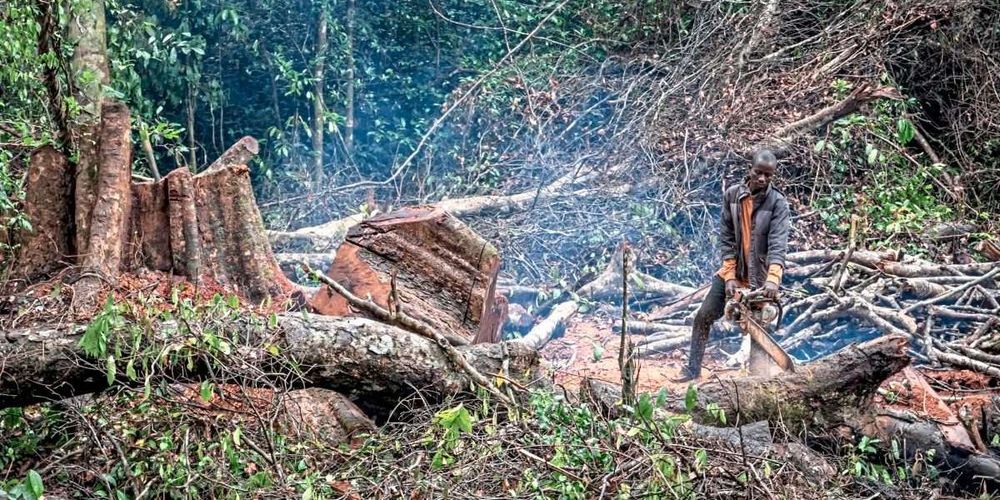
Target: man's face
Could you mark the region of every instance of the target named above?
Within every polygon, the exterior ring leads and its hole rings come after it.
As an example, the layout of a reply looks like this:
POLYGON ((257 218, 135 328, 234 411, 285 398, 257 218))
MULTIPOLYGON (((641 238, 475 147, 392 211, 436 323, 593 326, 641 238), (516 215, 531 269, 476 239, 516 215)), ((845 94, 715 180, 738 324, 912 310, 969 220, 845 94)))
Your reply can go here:
POLYGON ((752 193, 757 193, 763 191, 769 186, 776 171, 776 165, 769 163, 764 162, 760 163, 756 163, 752 166, 747 183, 749 188, 752 193))

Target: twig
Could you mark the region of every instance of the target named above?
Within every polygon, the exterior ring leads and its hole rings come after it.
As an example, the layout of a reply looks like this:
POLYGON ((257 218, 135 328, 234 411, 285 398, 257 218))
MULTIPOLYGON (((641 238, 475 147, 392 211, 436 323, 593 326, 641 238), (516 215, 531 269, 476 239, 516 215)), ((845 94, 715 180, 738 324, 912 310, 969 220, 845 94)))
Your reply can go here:
POLYGON ((841 287, 846 270, 852 256, 856 249, 857 239, 856 241, 858 219, 857 215, 852 214, 851 218, 849 236, 849 246, 847 250, 844 254, 844 258, 832 285, 832 290, 834 294, 838 293, 841 287))

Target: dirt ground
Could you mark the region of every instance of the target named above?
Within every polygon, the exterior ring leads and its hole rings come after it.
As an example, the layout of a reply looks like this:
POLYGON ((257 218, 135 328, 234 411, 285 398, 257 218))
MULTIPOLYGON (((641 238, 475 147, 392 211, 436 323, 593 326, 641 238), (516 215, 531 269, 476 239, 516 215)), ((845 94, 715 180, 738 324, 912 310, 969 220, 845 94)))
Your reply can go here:
MULTIPOLYGON (((588 377, 614 383, 620 383, 620 371, 618 365, 618 354, 620 343, 620 335, 612 330, 617 319, 586 315, 570 318, 564 336, 549 342, 540 352, 552 372, 556 382, 570 391, 576 391, 583 379, 588 377)), ((687 362, 687 348, 683 348, 643 358, 639 360, 639 392, 658 392, 662 387, 672 392, 684 392, 689 384, 671 382, 673 378, 678 377, 681 369, 687 362)), ((717 373, 735 374, 739 371, 725 367, 716 343, 710 343, 701 375, 706 379, 717 373)))

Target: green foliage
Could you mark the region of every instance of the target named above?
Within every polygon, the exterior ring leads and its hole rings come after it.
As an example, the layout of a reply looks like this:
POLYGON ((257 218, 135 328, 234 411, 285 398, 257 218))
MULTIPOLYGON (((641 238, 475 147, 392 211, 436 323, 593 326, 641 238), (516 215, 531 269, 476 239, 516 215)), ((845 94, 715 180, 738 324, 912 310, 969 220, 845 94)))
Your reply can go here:
POLYGON ((27 475, 22 481, 16 481, 11 484, 7 485, 0 484, 0 497, 15 500, 23 499, 24 500, 38 500, 43 498, 44 492, 44 487, 41 476, 33 469, 28 471, 27 475))
POLYGON ((429 441, 434 443, 437 448, 432 460, 433 467, 438 468, 451 464, 456 460, 452 453, 457 453, 461 443, 460 438, 462 434, 470 433, 472 429, 473 418, 462 403, 454 407, 440 411, 434 415, 433 422, 442 433, 435 443, 434 437, 428 435, 429 441))
MULTIPOLYGON (((928 224, 949 220, 953 212, 939 187, 945 170, 942 165, 932 163, 923 155, 904 151, 903 147, 913 141, 917 130, 907 116, 907 110, 916 104, 911 101, 882 101, 876 103, 868 114, 851 114, 834 122, 828 136, 815 144, 814 152, 829 155, 831 190, 814 198, 813 205, 829 229, 846 235, 851 214, 860 215, 865 222, 863 229, 876 240, 898 245, 898 239, 915 239, 928 224)), ((835 95, 845 95, 851 88, 847 82, 838 80, 833 85, 835 95)))

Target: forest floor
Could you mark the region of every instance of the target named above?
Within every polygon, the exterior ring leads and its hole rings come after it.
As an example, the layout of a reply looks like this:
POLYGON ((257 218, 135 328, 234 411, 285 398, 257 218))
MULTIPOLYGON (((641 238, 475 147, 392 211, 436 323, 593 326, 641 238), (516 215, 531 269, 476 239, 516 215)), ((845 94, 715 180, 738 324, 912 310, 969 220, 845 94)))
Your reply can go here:
MULTIPOLYGON (((592 315, 582 315, 570 319, 564 335, 548 343, 540 352, 552 371, 555 382, 570 391, 576 391, 584 379, 588 378, 619 384, 621 380, 618 358, 620 343, 620 334, 612 330, 617 319, 592 315)), ((639 391, 654 393, 665 387, 670 392, 683 391, 688 384, 673 382, 687 361, 686 350, 678 349, 670 352, 655 354, 641 360, 639 364, 639 391)), ((708 350, 703 369, 703 377, 710 378, 713 374, 731 369, 725 367, 715 347, 711 346, 708 350)))

